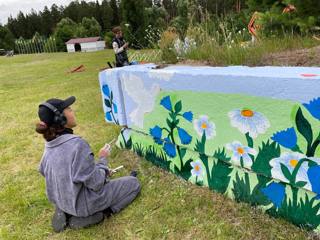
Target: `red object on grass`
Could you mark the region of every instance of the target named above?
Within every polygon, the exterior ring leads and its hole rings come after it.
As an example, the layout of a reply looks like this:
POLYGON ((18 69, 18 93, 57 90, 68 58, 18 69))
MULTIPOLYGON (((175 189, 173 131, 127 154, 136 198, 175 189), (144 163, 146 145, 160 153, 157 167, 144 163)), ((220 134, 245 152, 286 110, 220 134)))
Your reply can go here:
POLYGON ((81 65, 71 70, 69 73, 80 72, 84 71, 85 70, 84 65, 81 65))

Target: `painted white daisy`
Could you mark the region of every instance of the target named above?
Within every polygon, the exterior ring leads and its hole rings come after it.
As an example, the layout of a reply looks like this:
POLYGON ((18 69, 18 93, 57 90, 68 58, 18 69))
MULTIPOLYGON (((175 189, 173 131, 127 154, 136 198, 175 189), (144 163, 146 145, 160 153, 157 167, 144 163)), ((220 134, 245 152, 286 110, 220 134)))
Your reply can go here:
POLYGON ((191 165, 193 169, 191 171, 192 176, 196 176, 197 177, 202 178, 203 170, 202 164, 201 160, 197 160, 190 163, 190 165, 191 165))
POLYGON ((237 109, 228 113, 228 115, 231 121, 231 125, 234 127, 238 128, 240 132, 244 134, 249 133, 249 137, 255 138, 260 134, 265 133, 266 131, 270 126, 269 120, 262 114, 258 112, 253 111, 249 109, 245 109, 241 110, 237 109))
POLYGON ((209 117, 205 115, 202 115, 198 118, 200 119, 195 119, 193 123, 194 125, 194 127, 197 132, 199 136, 202 136, 204 132, 205 134, 207 139, 209 139, 215 136, 216 136, 216 127, 214 123, 209 121, 209 117))
MULTIPOLYGON (((291 175, 301 159, 306 158, 303 154, 295 152, 284 152, 279 158, 275 158, 271 160, 269 164, 272 167, 271 172, 273 178, 280 180, 284 182, 289 182, 289 179, 286 178, 281 168, 281 164, 282 164, 287 167, 291 175)), ((308 178, 307 172, 309 167, 308 166, 308 162, 304 161, 301 165, 297 173, 295 181, 296 183, 300 181, 307 182, 307 184, 303 187, 310 190, 311 190, 311 186, 309 181, 308 178)), ((312 158, 313 161, 317 159, 313 158, 312 158)), ((317 162, 319 161, 318 159, 317 162)))
POLYGON ((234 141, 234 142, 227 144, 226 147, 227 149, 232 151, 233 153, 231 160, 234 164, 241 166, 241 157, 243 162, 243 167, 249 168, 251 167, 253 163, 251 158, 250 155, 251 155, 255 156, 257 153, 255 149, 243 145, 238 141, 234 141))

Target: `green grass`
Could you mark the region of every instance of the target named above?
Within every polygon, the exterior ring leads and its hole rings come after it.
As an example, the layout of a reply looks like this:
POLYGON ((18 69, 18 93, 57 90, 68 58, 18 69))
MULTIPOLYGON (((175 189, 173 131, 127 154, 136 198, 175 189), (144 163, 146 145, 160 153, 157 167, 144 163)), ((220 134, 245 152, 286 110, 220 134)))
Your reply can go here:
POLYGON ((190 52, 186 57, 187 59, 198 60, 202 61, 203 60, 209 61, 210 64, 222 66, 229 65, 248 65, 250 66, 263 65, 262 61, 263 57, 271 53, 275 53, 283 51, 301 49, 306 48, 310 48, 319 45, 319 41, 316 40, 310 37, 288 36, 281 38, 271 38, 263 39, 259 41, 255 44, 247 47, 243 47, 239 44, 224 44, 221 46, 217 45, 215 41, 206 41, 195 49, 196 50, 190 52))
POLYGON ((143 192, 128 208, 97 226, 77 231, 67 230, 60 234, 53 233, 50 224, 53 208, 46 198, 44 178, 36 171, 43 151, 44 139, 33 131, 37 118, 37 105, 50 97, 65 98, 73 94, 78 98, 74 106, 78 123, 75 132, 88 140, 95 154, 105 142, 110 141, 119 134, 119 128, 104 122, 98 79, 98 70, 106 65, 106 60, 112 60, 113 56, 111 50, 94 53, 83 53, 69 54, 65 53, 15 56, 11 58, 0 57, 0 225, 0 239, 139 239, 300 239, 311 238, 311 234, 280 219, 275 219, 243 203, 237 203, 207 189, 190 184, 172 174, 166 172, 130 152, 114 148, 110 160, 111 166, 125 165, 125 169, 118 176, 126 174, 133 168, 138 169, 143 192), (83 63, 86 68, 85 72, 70 74, 65 72, 83 63))

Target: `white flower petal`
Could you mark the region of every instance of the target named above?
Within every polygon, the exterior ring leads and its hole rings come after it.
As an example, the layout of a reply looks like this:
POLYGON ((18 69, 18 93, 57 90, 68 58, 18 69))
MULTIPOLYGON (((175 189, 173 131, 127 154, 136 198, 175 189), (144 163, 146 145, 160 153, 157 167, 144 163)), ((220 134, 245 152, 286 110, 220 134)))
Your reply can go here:
POLYGON ((237 152, 233 154, 231 159, 235 164, 240 165, 240 161, 241 157, 240 154, 238 154, 237 152))
POLYGON ((254 156, 256 156, 257 155, 257 151, 255 149, 248 147, 244 147, 245 152, 254 156))
POLYGON ((270 125, 270 124, 267 118, 264 117, 261 113, 257 112, 253 112, 253 116, 251 117, 247 117, 242 115, 242 111, 238 109, 229 112, 228 115, 230 119, 232 127, 236 127, 242 134, 250 133, 249 134, 252 138, 256 138, 259 134, 265 133, 268 127, 269 129, 270 125))
POLYGON ((253 162, 252 161, 251 157, 247 154, 245 152, 245 155, 244 153, 242 157, 243 161, 244 167, 251 167, 253 162))

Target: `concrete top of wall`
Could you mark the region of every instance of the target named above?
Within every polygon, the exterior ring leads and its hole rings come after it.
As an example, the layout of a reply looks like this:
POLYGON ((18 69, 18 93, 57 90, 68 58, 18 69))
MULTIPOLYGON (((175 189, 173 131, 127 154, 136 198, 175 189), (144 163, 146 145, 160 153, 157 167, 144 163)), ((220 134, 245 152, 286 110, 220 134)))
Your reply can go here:
POLYGON ((197 75, 205 75, 228 76, 241 76, 269 78, 276 78, 313 79, 320 79, 320 67, 277 67, 273 66, 259 67, 235 66, 223 67, 197 66, 175 65, 168 66, 164 68, 158 69, 154 69, 155 64, 144 64, 140 65, 136 65, 130 66, 123 68, 115 68, 111 71, 117 70, 121 70, 139 72, 163 72, 175 74, 176 73, 180 74, 197 75))

